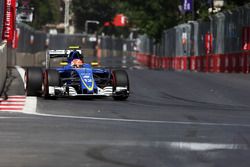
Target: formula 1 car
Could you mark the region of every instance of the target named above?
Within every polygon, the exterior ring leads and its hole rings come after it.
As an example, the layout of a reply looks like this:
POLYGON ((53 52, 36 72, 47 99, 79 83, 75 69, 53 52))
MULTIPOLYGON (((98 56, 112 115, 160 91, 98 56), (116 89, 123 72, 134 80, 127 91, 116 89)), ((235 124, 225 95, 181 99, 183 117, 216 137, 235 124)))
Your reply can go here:
MULTIPOLYGON (((112 96, 114 100, 126 100, 129 96, 129 80, 128 75, 125 70, 116 70, 107 68, 95 67, 96 62, 91 64, 84 63, 83 56, 81 50, 73 49, 67 50, 49 50, 46 55, 46 69, 32 67, 26 69, 25 78, 25 88, 27 96, 43 96, 46 98, 56 97, 79 96, 112 96), (51 60, 57 59, 55 58, 59 58, 61 67, 51 67, 51 60)), ((56 61, 52 61, 52 65, 53 63, 56 61)))

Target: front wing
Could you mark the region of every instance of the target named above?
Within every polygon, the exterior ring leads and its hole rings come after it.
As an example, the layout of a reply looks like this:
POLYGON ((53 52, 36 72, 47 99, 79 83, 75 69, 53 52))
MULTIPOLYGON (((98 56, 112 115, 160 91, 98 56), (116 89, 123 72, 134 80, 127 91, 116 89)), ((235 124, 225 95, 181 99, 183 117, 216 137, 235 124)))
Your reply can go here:
POLYGON ((122 93, 127 93, 129 94, 127 87, 116 87, 116 89, 114 92, 112 86, 108 86, 103 88, 99 88, 98 86, 98 90, 97 93, 89 94, 78 94, 74 87, 57 87, 49 86, 49 94, 52 96, 56 96, 60 97, 69 96, 73 97, 82 96, 101 96, 105 97, 114 96, 117 94, 122 93))

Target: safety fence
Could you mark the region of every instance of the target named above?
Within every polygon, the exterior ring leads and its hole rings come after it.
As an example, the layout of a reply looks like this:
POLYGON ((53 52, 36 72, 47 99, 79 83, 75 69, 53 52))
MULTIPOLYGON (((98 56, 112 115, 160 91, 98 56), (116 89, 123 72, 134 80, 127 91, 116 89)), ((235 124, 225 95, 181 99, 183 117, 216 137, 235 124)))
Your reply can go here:
POLYGON ((102 49, 102 50, 119 51, 132 51, 136 41, 125 39, 106 36, 96 36, 92 35, 74 34, 70 35, 64 34, 57 34, 53 35, 38 31, 35 30, 26 24, 20 23, 17 25, 19 34, 18 37, 18 43, 17 52, 34 53, 48 49, 65 49, 70 46, 72 45, 76 45, 80 46, 83 50, 85 49, 94 50, 98 47, 102 49))
POLYGON ((81 34, 68 35, 66 34, 50 34, 43 32, 35 30, 26 24, 20 23, 18 25, 17 23, 18 33, 18 43, 17 52, 32 53, 36 53, 41 51, 45 51, 47 49, 65 49, 70 46, 72 45, 76 45, 80 46, 82 49, 88 49, 92 50, 95 46, 96 42, 91 41, 91 38, 96 38, 90 35, 88 36, 81 34))
POLYGON ((90 55, 94 55, 99 57, 104 56, 114 56, 127 54, 125 55, 131 55, 134 49, 135 45, 135 40, 133 40, 111 37, 105 36, 101 36, 78 34, 74 34, 70 35, 64 34, 48 34, 44 32, 34 30, 34 29, 27 25, 22 23, 17 24, 18 32, 18 36, 17 53, 15 59, 16 64, 23 66, 29 66, 33 65, 37 66, 44 62, 45 56, 45 51, 48 49, 67 49, 69 46, 74 45, 80 46, 84 52, 86 56, 90 55))
POLYGON ((154 40, 149 38, 145 35, 140 37, 137 43, 139 49, 137 55, 138 61, 147 66, 153 69, 180 70, 187 71, 185 70, 211 72, 241 72, 248 73, 250 70, 250 52, 249 54, 250 46, 250 3, 233 11, 227 11, 215 14, 209 18, 209 21, 191 21, 187 23, 176 26, 163 32, 161 42, 156 45, 154 40))
POLYGON ((85 55, 91 55, 95 54, 95 48, 97 44, 96 36, 91 35, 77 34, 70 35, 64 34, 49 34, 45 32, 39 31, 36 30, 27 25, 22 23, 18 23, 17 25, 18 35, 18 42, 15 56, 11 59, 13 60, 12 65, 17 64, 21 66, 41 66, 45 61, 45 51, 48 49, 66 49, 70 46, 74 45, 75 46, 80 46, 83 51, 84 51, 85 55))
POLYGON ((99 37, 98 48, 99 53, 97 54, 100 56, 118 56, 125 55, 129 56, 133 54, 135 50, 135 43, 136 41, 132 39, 127 39, 114 37, 106 36, 101 36, 103 37, 99 37))

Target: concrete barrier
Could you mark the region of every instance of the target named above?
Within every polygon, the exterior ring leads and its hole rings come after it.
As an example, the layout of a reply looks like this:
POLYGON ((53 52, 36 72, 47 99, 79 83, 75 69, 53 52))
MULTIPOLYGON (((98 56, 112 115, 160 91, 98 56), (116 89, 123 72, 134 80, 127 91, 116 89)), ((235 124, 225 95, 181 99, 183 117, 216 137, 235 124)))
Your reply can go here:
POLYGON ((4 89, 4 84, 6 79, 7 71, 7 44, 6 42, 2 42, 0 45, 0 91, 2 94, 3 87, 4 89))
POLYGON ((43 52, 39 52, 32 54, 34 53, 18 53, 17 51, 16 56, 16 65, 24 67, 31 67, 35 66, 39 67, 41 66, 45 66, 46 53, 45 51, 43 52))

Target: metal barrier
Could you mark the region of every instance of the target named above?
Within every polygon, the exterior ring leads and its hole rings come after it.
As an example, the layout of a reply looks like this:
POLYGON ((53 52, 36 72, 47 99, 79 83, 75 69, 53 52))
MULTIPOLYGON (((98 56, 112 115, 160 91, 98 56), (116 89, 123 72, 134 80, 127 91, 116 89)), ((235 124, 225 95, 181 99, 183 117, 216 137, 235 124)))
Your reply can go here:
POLYGON ((139 50, 137 57, 138 61, 147 66, 154 69, 155 68, 166 69, 199 71, 208 72, 249 72, 249 65, 248 58, 250 47, 250 4, 234 9, 236 10, 221 12, 209 17, 209 21, 191 21, 187 23, 176 26, 163 32, 161 43, 157 44, 152 43, 153 40, 145 36, 139 36, 140 41, 138 46, 139 50))
POLYGON ((19 30, 19 36, 17 52, 16 57, 16 64, 23 66, 38 66, 44 63, 45 57, 45 49, 65 49, 72 45, 78 45, 83 49, 86 56, 91 55, 96 55, 100 57, 101 55, 106 56, 104 55, 114 56, 126 54, 133 54, 131 53, 135 48, 135 40, 132 40, 112 37, 104 36, 98 36, 78 34, 71 35, 61 34, 52 35, 44 32, 35 31, 34 29, 23 23, 19 23, 17 26, 19 30))
POLYGON ((100 43, 98 47, 99 51, 100 51, 99 56, 115 56, 124 55, 124 54, 131 55, 133 51, 134 53, 135 47, 135 40, 127 39, 118 38, 107 36, 102 36, 98 38, 100 43))
POLYGON ((97 43, 98 37, 91 35, 76 34, 72 35, 60 34, 51 35, 53 34, 48 34, 44 32, 34 30, 34 29, 27 25, 22 23, 17 24, 17 26, 19 30, 19 35, 17 53, 15 58, 16 60, 16 64, 23 66, 41 66, 45 59, 45 51, 48 49, 65 49, 72 45, 77 45, 81 47, 84 51, 85 55, 92 55, 97 53, 95 52, 97 43))
POLYGON ((81 47, 83 49, 88 49, 92 50, 95 48, 96 42, 92 42, 91 43, 90 38, 96 37, 90 35, 88 36, 81 34, 68 35, 64 34, 58 34, 54 35, 48 34, 44 32, 34 30, 34 29, 27 25, 22 23, 18 23, 17 26, 19 30, 19 40, 18 45, 17 52, 32 53, 36 53, 41 51, 45 51, 47 49, 62 49, 67 48, 71 45, 77 45, 81 47))
MULTIPOLYGON (((160 47, 165 47, 164 52, 164 56, 169 56, 188 55, 186 56, 195 55, 205 55, 205 36, 207 33, 211 33, 213 38, 212 45, 212 53, 216 54, 220 54, 236 52, 242 51, 242 28, 250 26, 250 16, 249 18, 250 10, 250 4, 248 4, 235 10, 219 13, 210 17, 210 21, 191 21, 185 24, 179 25, 167 30, 165 30, 162 36, 162 44, 165 45, 160 47)), ((154 44, 150 43, 151 39, 144 35, 139 37, 140 41, 139 50, 141 53, 148 54, 154 54, 152 48, 154 44)))

